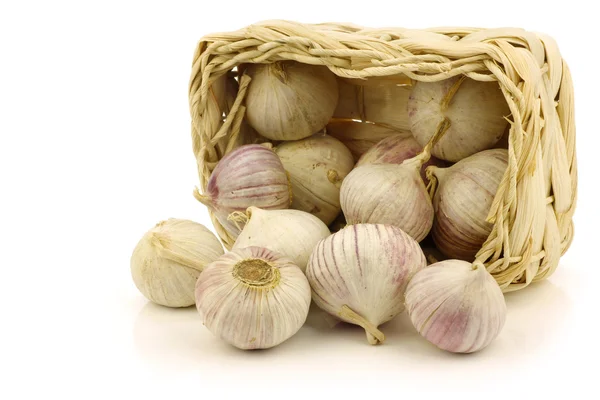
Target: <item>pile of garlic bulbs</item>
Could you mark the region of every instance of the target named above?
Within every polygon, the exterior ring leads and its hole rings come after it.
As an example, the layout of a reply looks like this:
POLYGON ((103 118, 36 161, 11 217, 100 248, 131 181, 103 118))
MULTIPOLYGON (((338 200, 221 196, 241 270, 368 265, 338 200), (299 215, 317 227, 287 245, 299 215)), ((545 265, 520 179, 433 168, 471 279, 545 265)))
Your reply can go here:
POLYGON ((462 76, 432 83, 422 82, 380 90, 389 106, 377 108, 378 85, 354 91, 351 80, 337 78, 328 68, 287 61, 243 66, 238 70, 251 78, 245 98, 245 122, 260 138, 253 144, 242 145, 228 152, 215 167, 205 190, 194 195, 218 221, 227 252, 212 232, 196 222, 172 219, 158 224, 143 236, 131 257, 131 271, 136 286, 149 300, 170 308, 195 305, 205 325, 214 335, 240 349, 263 349, 277 346, 297 333, 306 321, 311 302, 337 319, 363 328, 369 344, 382 344, 386 338, 379 326, 406 310, 417 332, 439 348, 452 352, 475 352, 487 346, 499 335, 507 316, 503 292, 476 256, 493 228, 487 216, 507 167, 508 151, 497 144, 506 131, 509 109, 497 83, 475 81, 462 76), (368 113, 375 121, 352 121, 360 112, 352 106, 347 94, 368 92, 368 113), (428 265, 421 242, 428 237, 439 257, 428 265))

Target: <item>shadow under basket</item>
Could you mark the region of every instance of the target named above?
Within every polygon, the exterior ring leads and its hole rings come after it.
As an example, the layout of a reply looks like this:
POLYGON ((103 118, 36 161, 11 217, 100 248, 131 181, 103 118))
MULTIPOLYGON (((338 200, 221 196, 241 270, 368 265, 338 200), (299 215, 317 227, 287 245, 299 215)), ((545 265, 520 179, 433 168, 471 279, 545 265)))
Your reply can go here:
MULTIPOLYGON (((243 73, 245 64, 294 60, 302 63, 327 66, 338 78, 341 98, 334 118, 337 122, 359 120, 378 123, 387 128, 402 130, 408 129, 406 110, 400 106, 392 119, 384 120, 387 96, 409 95, 406 87, 417 81, 438 81, 461 75, 480 81, 497 81, 510 107, 510 127, 507 138, 508 166, 495 196, 488 220, 494 225, 491 233, 477 254, 476 260, 484 263, 504 291, 514 291, 551 275, 571 243, 573 235, 572 219, 576 202, 577 181, 573 87, 570 72, 553 39, 545 35, 516 28, 485 29, 469 28, 439 28, 424 30, 396 28, 372 29, 346 24, 302 24, 289 21, 265 21, 234 32, 208 35, 201 39, 195 52, 189 89, 193 150, 197 161, 201 192, 205 191, 212 170, 224 155, 243 144, 268 141, 260 137, 246 122, 244 101, 250 78, 243 73)), ((215 229, 228 249, 234 241, 211 214, 215 229)))

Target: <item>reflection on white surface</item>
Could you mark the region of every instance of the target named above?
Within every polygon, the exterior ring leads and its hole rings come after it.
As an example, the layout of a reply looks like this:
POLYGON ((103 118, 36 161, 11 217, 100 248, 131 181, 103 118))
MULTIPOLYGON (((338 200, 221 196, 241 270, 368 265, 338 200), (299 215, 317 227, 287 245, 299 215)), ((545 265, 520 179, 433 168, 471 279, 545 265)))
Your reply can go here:
POLYGON ((408 358, 413 362, 437 360, 451 362, 462 359, 495 359, 505 357, 518 357, 532 353, 545 342, 561 332, 568 324, 571 303, 568 297, 560 288, 548 281, 543 281, 521 291, 507 294, 508 317, 505 327, 498 339, 484 351, 467 356, 455 355, 441 351, 421 338, 412 326, 406 312, 380 327, 387 339, 381 346, 368 346, 363 328, 343 323, 334 324, 333 320, 313 304, 305 325, 296 335, 281 345, 268 350, 250 351, 239 350, 220 340, 205 328, 195 308, 172 309, 148 303, 141 309, 135 321, 133 332, 136 351, 145 362, 176 368, 189 369, 189 364, 199 365, 211 362, 224 366, 231 362, 252 364, 264 359, 301 363, 314 358, 335 359, 337 364, 346 359, 377 356, 373 362, 379 358, 394 357, 399 359, 408 358))

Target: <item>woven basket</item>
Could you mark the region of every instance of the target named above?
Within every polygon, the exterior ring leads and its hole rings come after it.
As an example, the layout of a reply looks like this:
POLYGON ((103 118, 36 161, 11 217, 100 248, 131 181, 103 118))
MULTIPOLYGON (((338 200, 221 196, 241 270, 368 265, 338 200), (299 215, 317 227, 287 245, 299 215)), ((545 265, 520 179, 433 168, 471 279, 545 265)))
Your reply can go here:
MULTIPOLYGON (((573 88, 569 70, 553 39, 545 35, 514 28, 490 29, 462 28, 440 28, 424 30, 412 30, 399 28, 369 29, 351 25, 327 24, 308 25, 286 21, 267 21, 233 32, 208 35, 199 42, 194 58, 189 90, 193 148, 197 161, 201 190, 205 190, 210 175, 216 164, 226 153, 243 144, 260 140, 244 122, 244 99, 250 78, 243 74, 243 64, 294 60, 307 64, 324 65, 339 77, 384 81, 403 78, 418 81, 438 81, 462 74, 479 81, 498 81, 510 108, 509 158, 508 167, 495 197, 489 217, 494 226, 490 235, 476 256, 476 262, 483 262, 504 291, 518 290, 553 273, 573 238, 572 216, 575 210, 577 182, 573 88), (214 82, 227 82, 216 91, 214 82), (238 73, 238 81, 230 77, 238 73)), ((234 242, 211 215, 216 229, 227 248, 234 242)))

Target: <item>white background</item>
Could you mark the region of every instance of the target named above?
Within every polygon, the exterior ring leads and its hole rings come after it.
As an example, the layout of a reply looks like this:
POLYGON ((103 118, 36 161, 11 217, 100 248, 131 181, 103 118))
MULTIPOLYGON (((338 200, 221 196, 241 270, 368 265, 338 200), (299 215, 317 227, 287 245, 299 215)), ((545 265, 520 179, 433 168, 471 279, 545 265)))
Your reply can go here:
POLYGON ((2 1, 0 7, 0 250, 0 399, 47 398, 225 398, 234 393, 251 398, 384 398, 426 398, 435 393, 448 398, 543 397, 568 393, 580 398, 596 385, 598 350, 599 284, 597 182, 598 137, 597 14, 582 2, 476 1, 361 2, 291 1, 266 2, 246 1, 132 2, 134 1, 2 1), (463 357, 441 352, 417 336, 404 314, 382 328, 388 339, 383 346, 369 347, 361 330, 348 327, 329 328, 314 314, 298 335, 271 351, 242 352, 220 342, 204 328, 194 309, 172 310, 149 304, 134 288, 129 271, 129 255, 140 236, 157 222, 168 217, 189 218, 209 225, 206 211, 191 195, 197 176, 190 142, 187 86, 195 44, 204 34, 237 29, 257 21, 278 18, 312 22, 351 22, 362 25, 419 28, 448 25, 493 27, 516 26, 553 35, 571 67, 576 87, 577 144, 580 179, 575 241, 554 276, 545 282, 506 297, 509 309, 506 327, 498 339, 484 352, 463 357))

